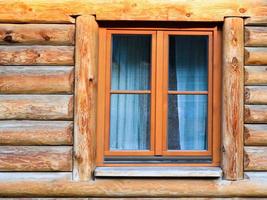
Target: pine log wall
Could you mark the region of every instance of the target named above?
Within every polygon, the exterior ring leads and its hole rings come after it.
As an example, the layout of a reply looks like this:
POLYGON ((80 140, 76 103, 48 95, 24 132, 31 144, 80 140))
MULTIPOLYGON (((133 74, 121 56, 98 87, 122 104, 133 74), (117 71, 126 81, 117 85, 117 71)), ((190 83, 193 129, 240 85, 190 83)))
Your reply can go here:
POLYGON ((267 171, 267 23, 255 23, 247 21, 245 28, 245 78, 244 82, 245 88, 245 114, 244 137, 244 171, 267 171))
POLYGON ((74 68, 74 48, 75 24, 70 24, 66 25, 62 24, 0 24, 0 180, 10 179, 19 180, 72 180, 73 130, 73 114, 74 68))

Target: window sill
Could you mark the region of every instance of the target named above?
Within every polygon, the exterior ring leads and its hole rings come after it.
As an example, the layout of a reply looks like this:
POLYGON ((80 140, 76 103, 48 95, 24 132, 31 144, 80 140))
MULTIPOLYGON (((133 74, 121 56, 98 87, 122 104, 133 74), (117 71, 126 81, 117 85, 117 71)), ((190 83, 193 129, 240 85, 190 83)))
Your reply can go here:
POLYGON ((199 178, 197 177, 210 178, 218 178, 222 176, 222 171, 220 167, 97 167, 95 170, 95 176, 98 177, 194 177, 199 178))

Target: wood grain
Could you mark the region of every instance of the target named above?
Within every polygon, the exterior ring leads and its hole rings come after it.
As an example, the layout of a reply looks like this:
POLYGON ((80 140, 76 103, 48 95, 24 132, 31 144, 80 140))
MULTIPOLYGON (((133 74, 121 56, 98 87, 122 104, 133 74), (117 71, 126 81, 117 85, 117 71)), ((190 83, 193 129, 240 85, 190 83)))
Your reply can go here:
POLYGON ((0 65, 73 65, 74 63, 74 47, 68 46, 0 46, 0 65))
POLYGON ((60 147, 32 146, 33 147, 25 146, 0 146, 0 171, 72 171, 72 147, 63 147, 65 146, 60 147))
POLYGON ((235 16, 252 16, 266 16, 266 0, 260 0, 255 1, 247 0, 216 0, 205 2, 201 0, 187 1, 176 0, 168 1, 149 0, 149 1, 136 0, 112 1, 100 1, 88 0, 80 1, 58 0, 57 1, 47 0, 24 0, 20 1, 1 1, 0 4, 1 9, 0 16, 0 22, 19 22, 48 23, 75 23, 75 19, 70 16, 89 15, 96 15, 98 20, 138 20, 185 21, 223 21, 224 17, 235 16))
POLYGON ((245 103, 248 104, 267 104, 267 86, 246 86, 245 89, 245 103))
POLYGON ((245 116, 244 114, 245 123, 267 123, 267 105, 245 105, 245 116))
POLYGON ((244 160, 244 169, 248 171, 267 170, 267 147, 245 147, 244 150, 244 155, 245 153, 244 160))
POLYGON ((31 44, 48 45, 74 45, 74 33, 75 29, 74 25, 48 24, 0 24, 0 44, 9 44, 11 45, 22 44, 33 45, 31 44))
POLYGON ((36 67, 28 66, 0 66, 0 93, 14 93, 21 94, 25 93, 30 94, 42 94, 65 93, 73 93, 74 77, 74 68, 66 66, 67 67, 41 66, 36 67))
POLYGON ((0 121, 0 145, 58 145, 71 145, 73 142, 73 122, 65 121, 29 121, 23 120, 25 121, 0 121))
POLYGON ((77 18, 76 39, 77 37, 75 52, 76 57, 75 74, 75 106, 74 129, 74 148, 75 152, 74 167, 74 180, 91 180, 93 177, 93 172, 95 167, 96 145, 96 108, 97 102, 96 98, 97 88, 97 81, 98 47, 98 26, 94 16, 81 16, 77 18), (83 35, 86 31, 87 35, 83 35))
POLYGON ((246 47, 245 50, 245 64, 248 65, 267 65, 267 48, 263 47, 246 47))
POLYGON ((266 47, 267 45, 267 27, 260 27, 246 26, 245 29, 245 46, 259 46, 266 47))
POLYGON ((224 174, 224 178, 228 180, 237 180, 243 178, 243 97, 242 99, 244 93, 243 88, 243 83, 244 79, 243 72, 243 51, 244 47, 243 38, 243 18, 226 18, 224 23, 223 50, 223 101, 222 134, 223 138, 222 140, 223 146, 222 159, 223 163, 222 166, 224 174))
POLYGON ((69 172, 0 172, 0 182, 7 181, 41 181, 39 180, 46 181, 64 181, 71 180, 72 176, 73 175, 69 172))
POLYGON ((160 197, 165 198, 192 197, 215 197, 219 198, 232 197, 249 197, 253 198, 258 197, 263 197, 267 196, 267 172, 248 172, 244 174, 247 179, 235 181, 229 181, 221 179, 164 179, 160 178, 150 179, 98 179, 95 181, 81 181, 77 182, 73 181, 10 181, 0 182, 0 187, 1 195, 5 197, 9 196, 14 197, 37 197, 87 197, 100 197, 104 198, 109 197, 117 198, 126 197, 158 198, 160 197))
POLYGON ((259 124, 254 125, 252 124, 245 124, 244 127, 244 139, 245 145, 249 145, 260 146, 264 145, 267 146, 267 125, 259 124))
POLYGON ((73 97, 70 95, 0 95, 0 119, 48 119, 46 120, 53 119, 73 119, 73 97))
POLYGON ((267 85, 267 66, 245 66, 245 85, 267 85))
POLYGON ((261 16, 260 15, 251 17, 245 19, 245 25, 249 25, 250 26, 254 25, 259 26, 263 26, 267 25, 267 19, 266 15, 264 16, 265 15, 261 16))

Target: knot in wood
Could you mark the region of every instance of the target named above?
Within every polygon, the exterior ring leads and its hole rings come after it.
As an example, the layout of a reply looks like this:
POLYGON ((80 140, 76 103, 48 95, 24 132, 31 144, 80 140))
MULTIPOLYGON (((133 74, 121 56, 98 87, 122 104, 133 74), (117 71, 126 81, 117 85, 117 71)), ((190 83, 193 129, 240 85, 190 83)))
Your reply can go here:
POLYGON ((238 63, 238 59, 235 57, 233 57, 231 62, 231 66, 234 71, 237 71, 239 66, 238 63))
POLYGON ((8 36, 5 36, 3 40, 7 42, 13 42, 13 39, 11 35, 6 35, 8 36))
POLYGON ((192 13, 186 13, 186 17, 190 17, 192 13))
POLYGON ((245 8, 240 8, 239 11, 240 13, 244 13, 248 10, 245 8))

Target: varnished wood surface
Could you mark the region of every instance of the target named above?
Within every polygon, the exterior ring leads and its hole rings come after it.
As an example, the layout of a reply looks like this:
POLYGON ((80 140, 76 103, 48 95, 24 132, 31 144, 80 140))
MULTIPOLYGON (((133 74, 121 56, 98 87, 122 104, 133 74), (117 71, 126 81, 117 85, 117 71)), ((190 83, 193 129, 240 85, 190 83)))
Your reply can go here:
POLYGON ((245 89, 245 103, 248 104, 267 104, 267 86, 246 86, 245 89))
POLYGON ((0 49, 0 65, 74 65, 74 47, 70 46, 40 46, 36 45, 32 46, 2 46, 1 44, 0 49))
POLYGON ((54 119, 64 119, 69 120, 73 118, 73 95, 0 95, 0 119, 41 119, 45 120, 54 119))
POLYGON ((12 45, 23 44, 32 45, 36 44, 41 45, 74 45, 74 33, 75 29, 74 25, 47 24, 0 24, 0 44, 5 44, 12 45))
POLYGON ((245 50, 245 64, 248 65, 267 65, 267 47, 246 47, 245 50))
POLYGON ((73 93, 74 77, 74 68, 70 66, 62 66, 58 67, 54 66, 0 66, 0 93, 11 93, 9 94, 15 93, 20 94, 18 93, 27 94, 38 94, 45 93, 43 94, 62 93, 73 93))
POLYGON ((0 172, 0 182, 7 181, 14 181, 12 182, 21 181, 38 181, 42 180, 43 181, 64 181, 71 180, 72 176, 72 173, 70 172, 0 172))
POLYGON ((267 105, 245 105, 245 110, 244 117, 245 123, 267 123, 267 105))
POLYGON ((13 121, 5 120, 0 122, 0 145, 59 145, 72 145, 73 141, 73 122, 69 121, 26 121, 28 120, 19 121, 11 120, 13 121))
POLYGON ((266 170, 267 170, 267 147, 245 147, 244 150, 244 166, 245 170, 249 171, 266 170))
POLYGON ((245 45, 247 46, 251 46, 266 47, 267 45, 267 27, 262 27, 246 26, 245 29, 245 45))
POLYGON ((67 147, 61 146, 63 147, 31 146, 33 147, 25 146, 0 146, 0 171, 72 171, 72 147, 67 147))
POLYGON ((245 85, 267 85, 267 66, 245 66, 245 85))
POLYGON ((244 139, 245 145, 253 146, 267 146, 267 125, 263 124, 245 124, 244 129, 244 139))

